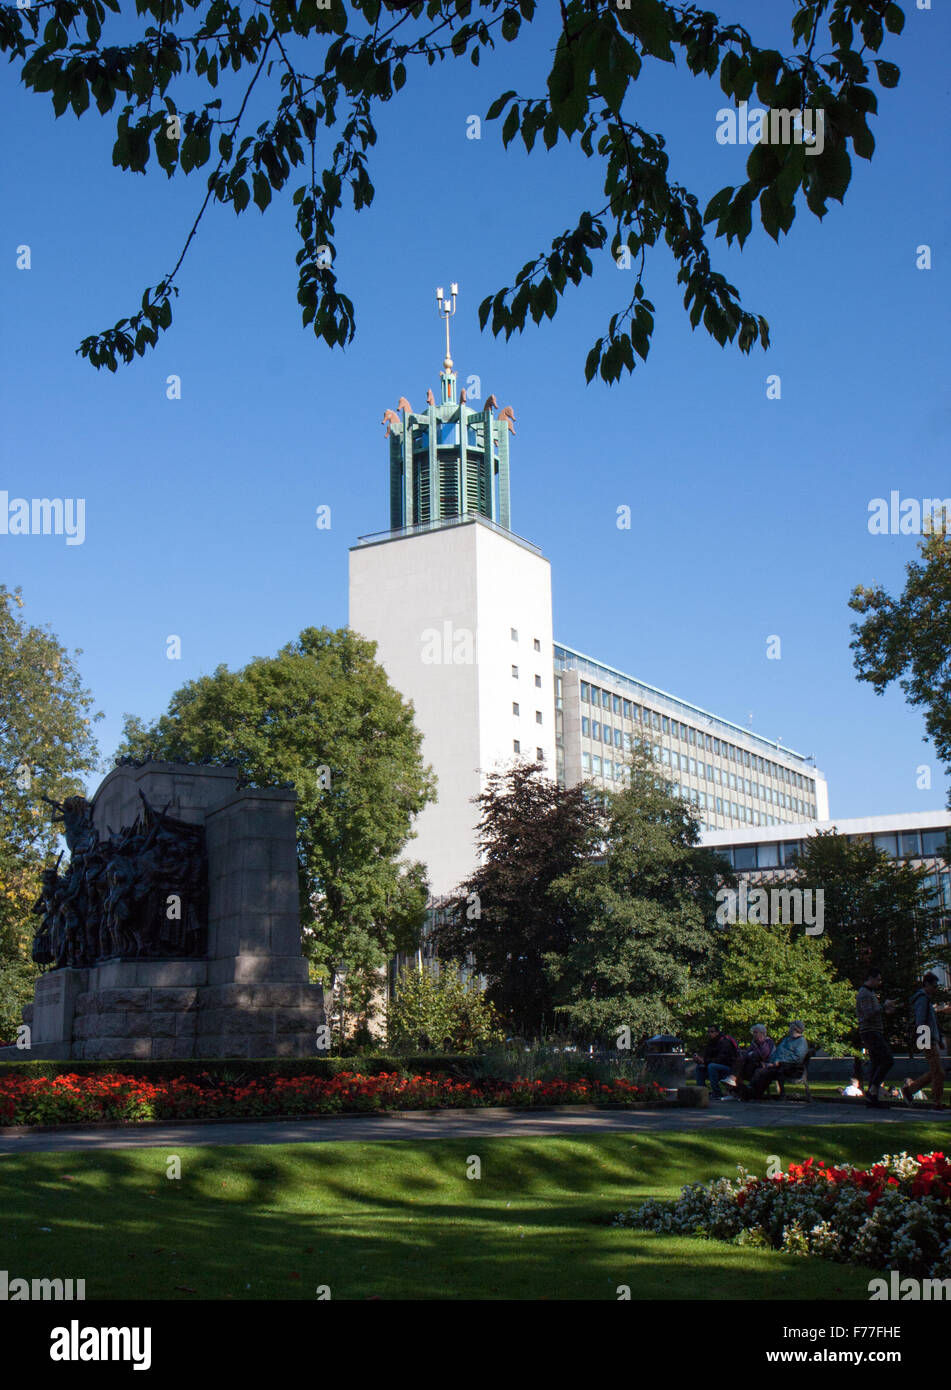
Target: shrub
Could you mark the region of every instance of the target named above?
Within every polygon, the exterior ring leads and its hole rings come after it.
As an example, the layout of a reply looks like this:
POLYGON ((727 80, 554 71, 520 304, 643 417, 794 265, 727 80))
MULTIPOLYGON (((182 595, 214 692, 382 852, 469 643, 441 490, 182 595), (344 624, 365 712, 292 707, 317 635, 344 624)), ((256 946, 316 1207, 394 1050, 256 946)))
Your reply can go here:
POLYGON ((462 1053, 474 1052, 501 1040, 504 1036, 497 1014, 474 979, 464 979, 459 967, 452 963, 442 963, 439 969, 404 966, 399 972, 394 999, 388 1004, 386 1012, 388 1046, 397 1053, 416 1051, 429 1045, 442 1045, 462 1053))
POLYGON ((746 1245, 756 1245, 892 1270, 918 1277, 948 1278, 951 1274, 951 1163, 941 1151, 925 1155, 885 1155, 868 1169, 827 1165, 811 1158, 770 1179, 760 1179, 739 1168, 739 1178, 686 1185, 676 1203, 649 1201, 616 1216, 614 1224, 674 1234, 700 1235, 746 1245))

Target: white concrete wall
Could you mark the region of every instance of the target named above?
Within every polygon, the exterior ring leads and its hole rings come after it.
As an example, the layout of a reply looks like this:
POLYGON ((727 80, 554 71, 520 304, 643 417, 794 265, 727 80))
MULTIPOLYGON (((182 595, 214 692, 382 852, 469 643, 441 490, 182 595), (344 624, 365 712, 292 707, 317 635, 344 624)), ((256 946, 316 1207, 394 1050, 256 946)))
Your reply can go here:
POLYGON ((353 548, 350 553, 350 627, 377 644, 377 656, 393 685, 414 705, 416 723, 423 736, 423 756, 438 776, 437 802, 425 808, 416 823, 417 838, 408 844, 406 854, 427 864, 433 895, 450 893, 476 866, 475 828, 479 814, 471 799, 480 792, 485 773, 513 762, 513 739, 520 738, 523 756, 533 759, 539 746, 554 776, 554 729, 550 569, 547 560, 477 521, 353 548), (512 715, 512 701, 519 702, 520 716, 512 715), (542 711, 543 724, 535 724, 535 710, 542 711), (519 667, 519 679, 512 679, 511 665, 519 667), (541 675, 541 689, 534 686, 535 673, 541 675))

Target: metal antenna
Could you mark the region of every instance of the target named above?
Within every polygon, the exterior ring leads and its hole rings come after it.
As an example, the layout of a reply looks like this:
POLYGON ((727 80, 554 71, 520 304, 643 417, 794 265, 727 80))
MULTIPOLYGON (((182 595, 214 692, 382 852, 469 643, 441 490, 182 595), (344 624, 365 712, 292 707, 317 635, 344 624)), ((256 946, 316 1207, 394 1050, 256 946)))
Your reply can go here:
POLYGON ((459 286, 453 282, 450 286, 451 300, 444 298, 443 286, 436 289, 437 311, 441 317, 445 319, 446 331, 446 355, 443 366, 445 371, 451 371, 453 366, 450 351, 450 340, 449 319, 456 313, 456 300, 459 286))

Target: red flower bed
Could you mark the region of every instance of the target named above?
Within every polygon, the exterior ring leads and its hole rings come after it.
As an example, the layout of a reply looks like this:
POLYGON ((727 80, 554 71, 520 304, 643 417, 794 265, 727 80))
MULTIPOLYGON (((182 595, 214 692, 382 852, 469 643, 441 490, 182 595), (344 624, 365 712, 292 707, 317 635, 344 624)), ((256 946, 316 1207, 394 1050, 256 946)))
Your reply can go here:
POLYGON ((873 1209, 888 1188, 900 1188, 913 1198, 932 1197, 945 1201, 951 1200, 951 1163, 941 1151, 925 1155, 915 1155, 915 1171, 898 1176, 884 1161, 865 1169, 830 1165, 810 1157, 800 1164, 791 1164, 787 1172, 767 1181, 814 1186, 820 1183, 830 1183, 837 1186, 850 1186, 866 1193, 868 1207, 873 1209))
POLYGON ((79 1123, 98 1120, 132 1122, 148 1120, 318 1114, 446 1107, 468 1108, 498 1105, 525 1108, 563 1104, 629 1105, 663 1100, 664 1090, 656 1083, 641 1085, 621 1079, 608 1083, 585 1080, 466 1081, 429 1073, 410 1077, 391 1072, 371 1076, 342 1072, 332 1078, 268 1076, 241 1082, 223 1082, 206 1073, 193 1080, 183 1077, 154 1081, 118 1073, 93 1076, 65 1074, 50 1078, 0 1077, 0 1125, 79 1123))

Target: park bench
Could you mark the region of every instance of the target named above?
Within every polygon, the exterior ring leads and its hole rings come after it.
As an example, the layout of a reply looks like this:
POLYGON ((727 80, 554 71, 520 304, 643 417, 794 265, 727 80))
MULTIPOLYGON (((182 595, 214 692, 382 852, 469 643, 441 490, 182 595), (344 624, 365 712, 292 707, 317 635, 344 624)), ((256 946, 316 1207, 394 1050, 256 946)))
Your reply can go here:
POLYGON ((810 1062, 818 1049, 810 1047, 801 1065, 796 1071, 775 1078, 770 1083, 770 1088, 774 1083, 777 1087, 779 1099, 785 1099, 785 1085, 802 1085, 805 1095, 805 1100, 811 1103, 811 1097, 808 1076, 810 1062))

